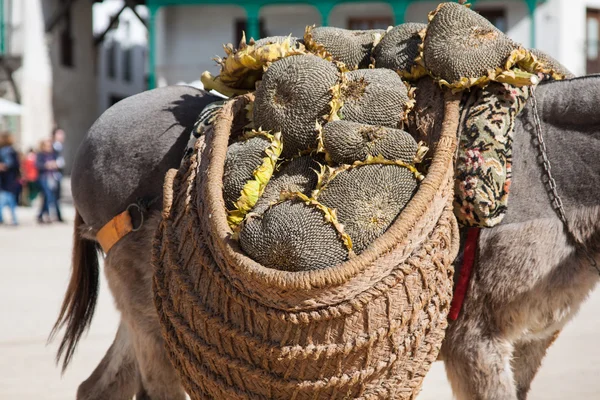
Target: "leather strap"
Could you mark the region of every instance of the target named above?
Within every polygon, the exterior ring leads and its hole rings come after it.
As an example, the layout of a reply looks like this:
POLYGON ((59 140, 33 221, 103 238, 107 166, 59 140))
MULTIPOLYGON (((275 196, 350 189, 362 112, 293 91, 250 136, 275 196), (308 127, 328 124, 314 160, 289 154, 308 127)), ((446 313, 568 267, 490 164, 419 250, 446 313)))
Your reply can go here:
POLYGON ((97 241, 99 242, 105 254, 122 238, 129 233, 133 231, 132 221, 129 208, 116 216, 99 230, 96 236, 97 241))

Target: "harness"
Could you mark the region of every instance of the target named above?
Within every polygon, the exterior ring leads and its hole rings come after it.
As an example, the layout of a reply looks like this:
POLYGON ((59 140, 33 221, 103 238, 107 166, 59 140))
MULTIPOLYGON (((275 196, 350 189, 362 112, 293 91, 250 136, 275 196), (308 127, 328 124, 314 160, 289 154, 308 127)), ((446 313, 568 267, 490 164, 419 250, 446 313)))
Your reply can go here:
POLYGON ((96 239, 102 248, 105 254, 121 239, 129 233, 139 231, 142 227, 145 221, 145 215, 149 212, 150 208, 160 197, 156 197, 148 201, 140 199, 135 203, 129 204, 125 210, 113 218, 99 230, 96 235, 96 239), (139 216, 137 224, 134 224, 134 209, 139 216))
POLYGON ((96 238, 103 250, 105 254, 123 237, 129 233, 139 230, 143 224, 143 214, 140 209, 142 221, 138 227, 134 228, 133 225, 130 210, 134 206, 139 208, 139 204, 133 203, 128 206, 126 210, 116 216, 112 219, 98 231, 96 238))
POLYGON ((449 320, 456 320, 462 308, 472 273, 476 258, 477 246, 481 228, 477 227, 471 227, 469 228, 464 228, 466 233, 461 232, 461 239, 465 237, 458 262, 458 271, 455 271, 455 283, 453 296, 450 310, 448 316, 449 320), (458 273, 458 277, 456 277, 456 273, 458 273))

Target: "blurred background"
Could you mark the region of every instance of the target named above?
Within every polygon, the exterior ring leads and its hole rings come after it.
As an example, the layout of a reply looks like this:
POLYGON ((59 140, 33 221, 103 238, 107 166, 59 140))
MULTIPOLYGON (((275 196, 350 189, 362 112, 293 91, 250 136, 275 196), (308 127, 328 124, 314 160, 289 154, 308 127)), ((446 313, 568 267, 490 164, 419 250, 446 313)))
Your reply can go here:
MULTIPOLYGON (((0 399, 74 399, 77 385, 91 373, 113 340, 119 319, 102 274, 101 290, 98 307, 90 332, 82 341, 71 366, 63 377, 54 362, 56 343, 46 346, 47 336, 57 315, 69 277, 72 228, 70 224, 54 224, 49 215, 41 220, 36 208, 41 205, 36 186, 36 165, 42 140, 49 147, 45 154, 59 183, 65 178, 62 187, 50 188, 62 205, 61 221, 72 222, 74 216, 68 177, 77 147, 89 128, 102 112, 125 97, 159 86, 185 84, 201 87, 200 78, 203 71, 218 73, 213 57, 223 55, 222 44, 231 42, 237 45, 245 30, 247 38, 280 35, 302 36, 306 25, 329 25, 353 29, 375 29, 410 21, 426 22, 428 13, 437 7, 438 1, 271 0, 0 0, 0 131, 22 160, 22 193, 17 211, 20 227, 0 226, 0 399)), ((472 7, 517 41, 528 47, 537 47, 557 59, 577 75, 600 73, 600 0, 517 0, 499 1, 471 0, 472 7)), ((534 384, 531 399, 600 399, 600 347, 595 343, 600 326, 597 310, 600 305, 600 292, 596 291, 575 320, 565 330, 550 351, 534 384)), ((452 399, 441 363, 436 363, 426 380, 420 399, 452 399)))
MULTIPOLYGON (((384 28, 407 21, 423 22, 439 2, 414 0, 377 1, 309 0, 298 1, 280 0, 0 0, 0 128, 14 132, 18 148, 22 151, 37 145, 56 125, 66 131, 65 158, 67 175, 79 142, 93 122, 102 112, 120 99, 150 88, 184 82, 198 86, 201 73, 206 70, 218 72, 212 57, 222 54, 222 43, 239 43, 243 30, 250 37, 291 34, 301 36, 306 25, 330 25, 354 29, 384 28)), ((577 74, 600 72, 599 42, 600 28, 600 0, 522 0, 496 1, 478 0, 471 2, 474 8, 512 38, 528 47, 538 47, 557 59, 577 74)))

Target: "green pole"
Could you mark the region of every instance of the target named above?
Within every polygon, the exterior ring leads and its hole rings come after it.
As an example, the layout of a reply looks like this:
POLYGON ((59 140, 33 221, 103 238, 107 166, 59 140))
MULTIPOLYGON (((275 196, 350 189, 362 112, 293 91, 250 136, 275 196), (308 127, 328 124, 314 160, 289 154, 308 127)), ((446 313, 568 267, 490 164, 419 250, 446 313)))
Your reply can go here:
POLYGON ((389 3, 392 9, 394 18, 394 24, 397 25, 404 23, 406 19, 406 11, 411 1, 407 0, 397 0, 391 1, 389 3))
POLYGON ((256 40, 260 39, 260 27, 259 22, 260 6, 256 4, 246 4, 244 7, 246 12, 247 20, 247 24, 246 39, 254 38, 256 40))
POLYGON ((149 6, 148 40, 149 40, 148 47, 149 70, 148 89, 152 89, 156 88, 156 74, 155 72, 156 66, 156 16, 159 6, 149 6))
POLYGON ((535 48, 536 46, 536 31, 535 12, 537 5, 537 0, 526 0, 526 3, 529 11, 530 23, 530 48, 535 48))
POLYGON ((328 26, 330 22, 329 19, 331 12, 336 5, 334 2, 320 2, 316 4, 316 7, 322 18, 322 26, 328 26))
POLYGON ((0 0, 0 54, 5 54, 6 50, 5 35, 5 28, 6 26, 5 21, 5 17, 4 0, 0 0))

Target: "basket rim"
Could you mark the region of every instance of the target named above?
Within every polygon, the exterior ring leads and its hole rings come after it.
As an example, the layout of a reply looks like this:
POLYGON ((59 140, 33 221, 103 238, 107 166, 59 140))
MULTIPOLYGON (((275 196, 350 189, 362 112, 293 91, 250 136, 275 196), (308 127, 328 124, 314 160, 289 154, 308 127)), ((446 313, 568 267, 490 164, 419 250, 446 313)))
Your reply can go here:
MULTIPOLYGON (((227 223, 227 214, 222 192, 225 157, 234 116, 245 111, 246 106, 253 100, 254 96, 250 94, 237 97, 226 103, 220 111, 213 128, 206 132, 206 139, 201 159, 207 170, 198 173, 206 174, 202 189, 208 218, 208 234, 221 252, 223 258, 227 260, 228 268, 238 269, 257 284, 288 290, 310 290, 342 285, 371 266, 379 257, 390 252, 415 229, 438 194, 448 181, 448 172, 452 167, 457 141, 460 96, 448 90, 445 94, 444 118, 440 137, 428 172, 416 193, 386 232, 372 243, 360 254, 340 264, 325 269, 296 272, 282 271, 264 266, 247 256, 232 238, 232 231, 227 223)), ((224 271, 228 277, 231 273, 224 271)))

